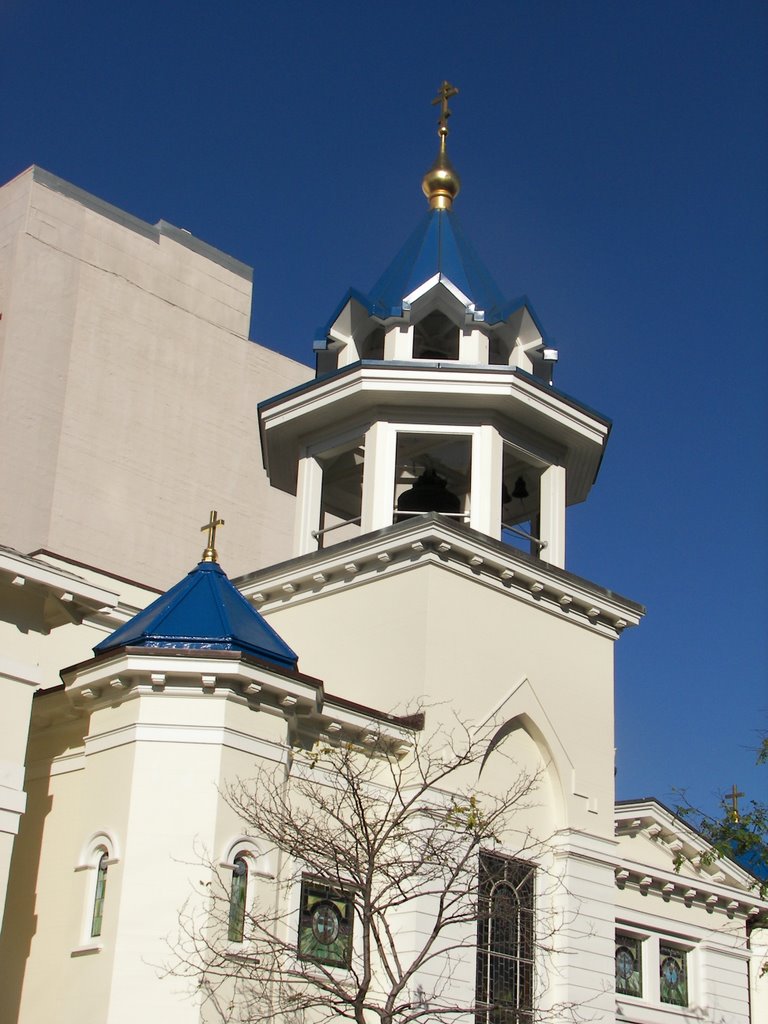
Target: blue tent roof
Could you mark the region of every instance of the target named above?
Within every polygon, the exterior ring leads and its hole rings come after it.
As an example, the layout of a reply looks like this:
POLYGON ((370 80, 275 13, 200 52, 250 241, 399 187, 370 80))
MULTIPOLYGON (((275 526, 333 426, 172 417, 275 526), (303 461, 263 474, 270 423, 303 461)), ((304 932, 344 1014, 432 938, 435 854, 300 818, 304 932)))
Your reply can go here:
POLYGON ((237 590, 216 562, 201 562, 182 580, 94 648, 94 654, 99 654, 127 645, 151 648, 233 650, 245 652, 283 668, 296 669, 298 657, 237 590))
POLYGON ((369 293, 371 312, 380 316, 399 315, 402 311, 402 300, 422 284, 438 274, 448 279, 466 295, 478 308, 485 311, 489 319, 505 305, 504 297, 474 250, 453 211, 435 209, 428 212, 387 269, 369 293))
POLYGON ((315 348, 325 349, 326 338, 337 318, 350 299, 355 299, 372 315, 385 319, 391 316, 402 316, 403 300, 417 288, 438 274, 449 280, 467 296, 477 309, 484 311, 488 323, 502 322, 526 300, 507 301, 476 253, 452 211, 435 209, 426 213, 415 230, 367 295, 353 288, 349 290, 326 325, 318 331, 315 348))

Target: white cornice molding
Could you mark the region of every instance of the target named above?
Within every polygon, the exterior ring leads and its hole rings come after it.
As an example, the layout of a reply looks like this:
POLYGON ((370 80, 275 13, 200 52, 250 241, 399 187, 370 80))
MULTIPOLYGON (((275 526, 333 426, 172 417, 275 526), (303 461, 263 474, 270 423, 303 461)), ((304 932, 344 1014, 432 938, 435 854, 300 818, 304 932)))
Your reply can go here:
POLYGON ((226 747, 260 759, 286 765, 288 760, 288 746, 225 726, 176 723, 162 723, 142 722, 128 724, 120 727, 90 734, 85 740, 85 758, 122 746, 139 743, 187 744, 194 746, 211 746, 226 747))
POLYGON ((546 561, 530 559, 516 550, 475 532, 469 533, 433 514, 316 552, 234 581, 243 594, 264 614, 290 604, 315 600, 336 590, 367 585, 388 575, 402 573, 424 564, 437 565, 507 594, 596 633, 614 639, 627 627, 637 625, 644 612, 639 606, 599 587, 551 566, 546 561))
POLYGON ((615 869, 616 887, 620 889, 634 889, 644 895, 690 907, 694 905, 705 908, 709 912, 719 911, 730 918, 741 917, 746 919, 765 918, 768 914, 768 901, 760 899, 755 891, 749 891, 749 886, 713 884, 711 879, 705 876, 697 877, 665 871, 646 865, 622 860, 615 869))
POLYGON ((132 649, 117 650, 112 656, 96 658, 61 672, 68 698, 76 708, 91 709, 120 702, 136 692, 151 694, 166 693, 171 696, 211 696, 217 691, 236 696, 257 709, 264 703, 299 714, 315 711, 321 707, 323 695, 320 681, 270 670, 268 666, 253 663, 237 652, 222 651, 166 650, 160 648, 132 649))
POLYGON ((46 605, 46 625, 51 629, 66 622, 81 621, 86 616, 100 615, 109 616, 118 604, 118 593, 103 587, 90 583, 73 573, 62 569, 31 556, 27 556, 8 548, 0 548, 0 581, 7 585, 20 588, 31 587, 53 603, 46 605))
POLYGON ((45 674, 38 664, 32 664, 18 661, 0 653, 0 679, 4 678, 36 687, 43 686, 46 678, 45 674))
POLYGON ((597 474, 610 427, 604 418, 542 383, 508 366, 476 366, 438 361, 435 365, 416 365, 403 362, 359 363, 264 402, 259 406, 259 419, 268 474, 273 485, 293 493, 296 483, 296 468, 302 447, 310 439, 333 438, 333 431, 354 424, 361 433, 374 421, 409 422, 415 412, 444 421, 460 421, 468 414, 483 422, 493 417, 511 437, 519 430, 532 432, 564 450, 572 501, 584 500, 597 474))
MULTIPOLYGON (((351 743, 373 752, 383 746, 401 756, 412 746, 409 724, 388 717, 377 710, 349 704, 339 698, 325 695, 322 682, 310 677, 270 670, 269 666, 254 663, 238 652, 198 652, 191 650, 133 649, 127 648, 63 671, 66 704, 74 714, 91 714, 91 723, 86 748, 88 752, 97 749, 102 735, 93 713, 103 708, 110 709, 119 703, 136 700, 228 700, 247 706, 250 710, 285 718, 291 742, 310 747, 316 742, 331 744, 351 743)), ((193 735, 195 727, 177 721, 172 728, 185 727, 193 735)), ((143 711, 144 723, 151 717, 151 711, 143 711)))
POLYGON ((433 405, 446 409, 457 395, 478 400, 494 409, 496 399, 503 401, 505 418, 514 418, 506 405, 510 400, 544 412, 548 420, 554 420, 591 443, 603 446, 609 428, 605 421, 582 406, 567 400, 558 392, 536 383, 506 367, 475 368, 458 364, 431 367, 386 363, 358 365, 351 369, 306 385, 262 405, 260 411, 262 422, 267 430, 318 411, 326 406, 357 395, 365 399, 360 408, 383 402, 395 407, 413 405, 413 395, 422 395, 433 405))
POLYGON ((752 918, 768 914, 768 900, 759 900, 754 877, 729 858, 716 859, 711 865, 697 864, 696 859, 712 852, 712 847, 704 838, 655 800, 620 802, 615 811, 617 839, 629 837, 647 841, 665 852, 670 862, 670 869, 651 867, 640 858, 621 856, 616 871, 616 883, 619 888, 634 888, 645 894, 652 894, 667 901, 674 899, 687 905, 702 904, 710 911, 718 910, 730 917, 737 915, 752 918), (682 857, 680 869, 675 870, 675 860, 682 857))

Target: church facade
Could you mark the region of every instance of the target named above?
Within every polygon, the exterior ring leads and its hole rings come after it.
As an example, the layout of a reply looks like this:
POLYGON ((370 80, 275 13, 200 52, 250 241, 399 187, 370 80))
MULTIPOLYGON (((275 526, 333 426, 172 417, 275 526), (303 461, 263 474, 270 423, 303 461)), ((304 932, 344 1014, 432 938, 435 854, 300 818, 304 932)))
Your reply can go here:
MULTIPOLYGON (((279 884, 287 869, 273 847, 246 829, 224 793, 266 767, 291 785, 295 751, 329 746, 408 757, 420 738, 457 722, 490 738, 477 786, 501 793, 515 770, 537 781, 510 830, 478 855, 478 872, 522 880, 515 891, 547 940, 500 950, 493 908, 486 928, 472 924, 464 953, 450 969, 432 961, 409 980, 414 1018, 463 1021, 757 1024, 768 1017, 766 913, 749 872, 727 859, 710 863, 703 839, 654 799, 614 804, 613 645, 643 617, 640 604, 566 570, 566 511, 590 496, 611 423, 552 385, 556 354, 529 307, 505 301, 469 244, 452 209, 459 181, 447 158, 442 118, 440 154, 423 182, 430 209, 370 293, 348 292, 315 343, 316 373, 248 340, 249 269, 165 222, 152 227, 34 167, 0 190, 0 404, 3 487, 0 491, 0 699, 0 898, 4 898, 0 1020, 122 1024, 142 1014, 175 1022, 264 1019, 268 1012, 236 1001, 225 1009, 167 967, 183 908, 196 898, 203 863, 223 879, 241 921, 228 935, 233 959, 248 955, 247 909, 256 892, 279 884), (226 522, 217 539, 213 512, 202 560, 195 564, 202 520, 214 506, 226 522), (205 410, 194 424, 182 412, 192 406, 205 410)), ((329 900, 327 881, 299 873, 296 885, 274 888, 286 943, 339 943, 356 898, 329 900)), ((430 933, 424 907, 400 920, 403 954, 430 933)), ((342 973, 357 956, 352 938, 323 961, 342 973)))

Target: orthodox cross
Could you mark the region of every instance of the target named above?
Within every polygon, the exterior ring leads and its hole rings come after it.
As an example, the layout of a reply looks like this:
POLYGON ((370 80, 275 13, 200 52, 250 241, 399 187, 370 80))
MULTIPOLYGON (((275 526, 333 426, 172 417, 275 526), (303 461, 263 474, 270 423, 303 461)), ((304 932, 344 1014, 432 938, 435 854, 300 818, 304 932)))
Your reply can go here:
POLYGON ((443 141, 448 133, 447 120, 452 115, 447 103, 449 99, 458 94, 459 90, 447 81, 443 81, 436 97, 432 102, 432 105, 440 104, 441 108, 440 117, 438 123, 438 133, 443 141))
POLYGON ((207 531, 208 535, 207 541, 207 545, 203 553, 202 561, 217 562, 217 553, 214 546, 217 527, 225 525, 224 519, 217 518, 218 514, 216 510, 211 510, 208 523, 204 525, 200 528, 201 533, 207 531))
POLYGON ((727 794, 727 798, 730 800, 731 806, 730 816, 733 822, 738 823, 739 821, 739 817, 738 800, 745 795, 743 792, 738 791, 736 785, 733 783, 731 792, 727 794))

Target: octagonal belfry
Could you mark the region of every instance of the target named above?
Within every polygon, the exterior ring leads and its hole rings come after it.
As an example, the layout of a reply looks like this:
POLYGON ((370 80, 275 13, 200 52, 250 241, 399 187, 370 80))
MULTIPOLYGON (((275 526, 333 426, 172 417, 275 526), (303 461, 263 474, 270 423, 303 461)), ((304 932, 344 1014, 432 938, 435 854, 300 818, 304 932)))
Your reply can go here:
MULTIPOLYGON (((431 511, 528 551, 556 567, 565 567, 565 507, 585 500, 598 471, 611 422, 552 387, 552 374, 557 358, 526 298, 507 301, 473 250, 445 197, 437 203, 429 174, 424 179, 430 210, 368 294, 350 289, 315 341, 317 379, 262 403, 259 410, 265 465, 271 484, 297 497, 294 555, 300 555, 431 511)), ((438 161, 445 156, 444 136, 438 161)))

